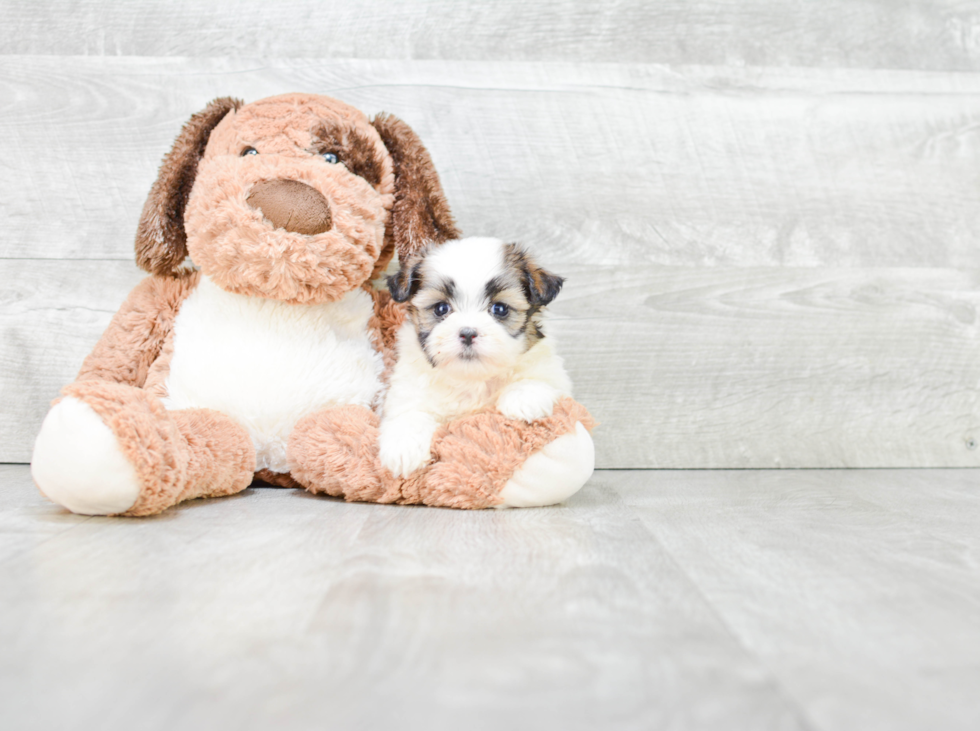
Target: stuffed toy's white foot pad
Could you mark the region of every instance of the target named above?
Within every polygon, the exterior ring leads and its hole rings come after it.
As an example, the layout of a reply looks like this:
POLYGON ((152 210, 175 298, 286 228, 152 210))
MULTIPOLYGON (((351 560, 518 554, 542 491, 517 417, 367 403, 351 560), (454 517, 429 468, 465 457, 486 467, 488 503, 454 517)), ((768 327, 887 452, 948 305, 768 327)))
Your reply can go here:
POLYGON ((529 457, 510 479, 501 492, 502 503, 494 506, 498 508, 544 506, 559 503, 577 492, 590 478, 594 469, 594 445, 587 429, 578 421, 574 433, 563 435, 529 457))
POLYGON ((140 485, 136 471, 122 454, 116 437, 88 405, 72 397, 66 397, 51 409, 44 421, 34 446, 31 465, 32 476, 39 489, 48 498, 75 513, 86 515, 106 515, 124 512, 134 505, 140 493, 140 485))

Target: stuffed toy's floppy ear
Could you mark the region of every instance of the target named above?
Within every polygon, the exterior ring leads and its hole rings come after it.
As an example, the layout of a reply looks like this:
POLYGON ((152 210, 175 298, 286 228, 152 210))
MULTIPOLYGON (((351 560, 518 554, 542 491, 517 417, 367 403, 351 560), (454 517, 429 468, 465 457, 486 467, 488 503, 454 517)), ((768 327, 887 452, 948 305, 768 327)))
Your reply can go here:
POLYGON ((439 243, 460 237, 430 156, 419 138, 407 124, 396 117, 383 113, 376 116, 372 123, 392 157, 395 177, 395 199, 389 222, 389 229, 400 260, 404 261, 430 243, 439 243))
POLYGON ((186 240, 183 218, 185 209, 197 171, 198 164, 205 150, 211 131, 231 111, 239 108, 243 102, 227 97, 214 99, 203 111, 196 114, 184 125, 171 150, 164 158, 157 178, 143 207, 135 242, 136 262, 143 270, 160 275, 172 274, 177 270, 187 255, 186 240))

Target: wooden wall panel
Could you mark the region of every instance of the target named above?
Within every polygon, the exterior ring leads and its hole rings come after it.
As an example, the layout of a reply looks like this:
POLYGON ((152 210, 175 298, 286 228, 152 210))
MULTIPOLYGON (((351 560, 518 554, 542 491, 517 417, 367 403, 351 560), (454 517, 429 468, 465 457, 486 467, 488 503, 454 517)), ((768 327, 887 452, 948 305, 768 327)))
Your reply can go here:
POLYGON ((708 467, 764 468, 779 467, 980 466, 980 271, 914 269, 672 268, 650 267, 602 270, 585 267, 568 270, 569 286, 555 306, 557 332, 579 395, 603 425, 595 435, 602 466, 671 468, 708 467))
POLYGON ((235 56, 609 62, 946 70, 980 70, 980 6, 960 0, 838 0, 787 2, 780 0, 656 0, 619 0, 615 2, 583 2, 579 0, 464 2, 457 0, 378 0, 354 3, 337 0, 239 0, 229 3, 188 0, 7 0, 0 6, 1 52, 19 54, 216 57, 235 56))
POLYGON ((430 0, 382 0, 366 3, 247 0, 231 5, 174 0, 19 2, 0 4, 0 365, 0 461, 25 460, 50 398, 69 380, 140 273, 132 265, 132 235, 160 159, 186 118, 213 97, 231 94, 249 100, 296 89, 335 95, 371 113, 386 110, 405 118, 427 142, 464 232, 523 240, 569 280, 552 322, 583 400, 604 424, 595 436, 602 467, 688 467, 977 466, 980 437, 978 299, 980 245, 980 5, 958 0, 780 2, 776 0, 583 3, 567 0, 481 4, 430 0))
POLYGON ((29 462, 34 440, 50 404, 62 386, 73 381, 84 358, 90 351, 131 289, 144 275, 132 262, 112 261, 0 260, 0 462, 29 462))
MULTIPOLYGON (((569 278, 549 325, 576 385, 576 393, 602 424, 595 434, 600 468, 980 466, 980 321, 980 272, 943 269, 756 269, 645 267, 625 269, 565 265, 559 269, 569 278)), ((26 461, 48 403, 74 374, 122 300, 141 275, 129 261, 0 261, 3 306, 0 310, 0 388, 3 394, 3 417, 0 421, 0 461, 26 461)))
POLYGON ((0 212, 6 226, 1 256, 51 258, 130 258, 134 227, 158 162, 189 115, 215 96, 233 94, 250 100, 296 88, 340 96, 368 112, 392 111, 413 125, 429 146, 464 231, 523 240, 552 254, 560 262, 607 265, 980 267, 980 126, 980 75, 884 71, 748 70, 587 64, 108 58, 0 57, 0 136, 8 142, 0 184, 0 212))

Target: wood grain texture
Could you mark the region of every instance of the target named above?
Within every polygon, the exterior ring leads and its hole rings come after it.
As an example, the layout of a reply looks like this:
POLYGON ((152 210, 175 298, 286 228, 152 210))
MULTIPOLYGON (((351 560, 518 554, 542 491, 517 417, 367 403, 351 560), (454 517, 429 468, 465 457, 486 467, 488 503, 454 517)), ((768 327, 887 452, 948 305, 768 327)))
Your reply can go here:
POLYGON ((150 520, 76 517, 45 501, 31 484, 27 466, 0 467, 0 723, 4 728, 205 729, 403 728, 408 729, 648 729, 860 731, 974 730, 980 723, 977 658, 980 653, 980 470, 814 471, 601 471, 564 506, 534 510, 470 512, 348 503, 291 490, 253 489, 232 498, 191 502, 150 520))
POLYGON ((980 267, 980 124, 980 75, 885 71, 678 67, 602 64, 216 59, 75 58, 0 56, 0 134, 8 142, 0 179, 0 257, 65 258, 130 258, 137 216, 161 158, 184 121, 214 97, 227 94, 253 99, 298 88, 338 96, 371 113, 387 109, 408 121, 428 144, 464 232, 522 240, 571 264, 705 266, 980 267))
POLYGON ((145 275, 130 262, 0 260, 0 462, 29 462, 34 440, 52 399, 57 397, 62 386, 74 380, 84 358, 90 351, 131 289, 145 275))
POLYGON ((794 706, 763 667, 741 649, 679 569, 614 493, 591 488, 568 506, 542 510, 466 512, 346 503, 293 490, 254 489, 228 499, 191 502, 155 518, 134 520, 70 517, 37 494, 24 467, 0 469, 0 534, 14 533, 18 545, 0 543, 0 724, 6 728, 195 729, 482 729, 649 729, 654 728, 807 729, 794 706))
POLYGON ((623 497, 678 565, 685 570, 728 627, 777 677, 783 690, 799 704, 812 729, 842 730, 935 728, 971 730, 980 725, 980 534, 980 470, 914 471, 673 472, 605 473, 597 481, 623 497))
POLYGON ((980 466, 980 390, 980 322, 980 272, 943 270, 715 269, 650 268, 601 270, 583 268, 566 270, 570 284, 554 308, 556 329, 579 395, 603 425, 595 432, 599 463, 605 467, 700 468, 950 466, 980 466))
MULTIPOLYGON (((576 394, 602 424, 594 434, 599 467, 787 467, 980 466, 980 322, 980 271, 931 270, 763 269, 555 266, 569 281, 553 306, 550 327, 576 386, 576 394)), ((141 275, 130 262, 12 261, 0 261, 4 308, 0 312, 0 377, 4 405, 0 431, 0 461, 26 461, 49 400, 70 380, 122 300, 141 275)))
POLYGON ((103 0, 6 0, 0 13, 4 35, 0 52, 22 54, 146 56, 207 56, 244 55, 283 57, 622 62, 954 70, 980 70, 980 7, 961 0, 875 0, 784 3, 777 0, 748 0, 736 3, 713 0, 620 0, 596 4, 567 0, 468 2, 453 0, 374 0, 369 2, 245 0, 233 3, 203 3, 192 0, 131 0, 122 4, 103 0))

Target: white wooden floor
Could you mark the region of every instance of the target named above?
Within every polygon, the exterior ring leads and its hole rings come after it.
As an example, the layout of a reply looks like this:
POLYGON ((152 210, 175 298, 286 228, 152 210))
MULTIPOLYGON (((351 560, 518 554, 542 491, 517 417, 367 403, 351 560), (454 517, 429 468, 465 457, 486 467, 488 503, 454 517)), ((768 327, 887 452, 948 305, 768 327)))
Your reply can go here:
POLYGON ((602 471, 565 506, 551 509, 476 513, 347 503, 294 491, 258 489, 230 499, 191 503, 150 520, 75 517, 46 502, 34 490, 25 465, 0 465, 0 727, 7 729, 726 729, 975 729, 980 727, 980 470, 840 471, 602 471))

